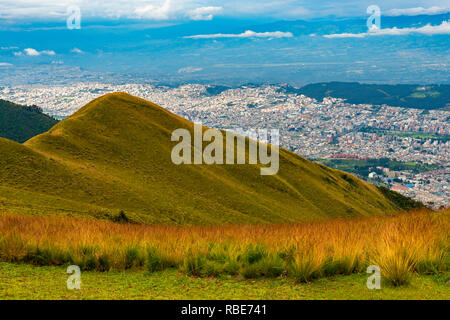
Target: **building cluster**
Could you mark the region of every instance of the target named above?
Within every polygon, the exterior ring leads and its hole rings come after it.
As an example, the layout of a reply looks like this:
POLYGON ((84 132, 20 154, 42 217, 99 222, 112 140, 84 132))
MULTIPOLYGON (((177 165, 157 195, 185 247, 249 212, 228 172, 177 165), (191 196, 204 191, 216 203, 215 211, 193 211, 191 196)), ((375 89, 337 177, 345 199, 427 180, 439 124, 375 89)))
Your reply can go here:
POLYGON ((450 206, 449 194, 450 124, 450 110, 425 110, 363 104, 357 105, 347 103, 341 99, 327 98, 320 101, 299 94, 286 92, 280 85, 243 86, 222 91, 207 90, 212 86, 196 84, 188 84, 176 87, 170 87, 147 84, 121 84, 82 83, 61 86, 32 86, 0 87, 0 98, 22 104, 38 105, 47 113, 59 118, 68 116, 93 99, 109 92, 123 91, 156 103, 181 116, 209 127, 232 130, 236 128, 249 129, 279 129, 281 146, 310 159, 333 158, 351 158, 355 159, 384 158, 400 161, 437 165, 439 169, 418 174, 414 174, 409 171, 383 174, 365 178, 375 181, 380 181, 397 191, 435 207, 450 206))

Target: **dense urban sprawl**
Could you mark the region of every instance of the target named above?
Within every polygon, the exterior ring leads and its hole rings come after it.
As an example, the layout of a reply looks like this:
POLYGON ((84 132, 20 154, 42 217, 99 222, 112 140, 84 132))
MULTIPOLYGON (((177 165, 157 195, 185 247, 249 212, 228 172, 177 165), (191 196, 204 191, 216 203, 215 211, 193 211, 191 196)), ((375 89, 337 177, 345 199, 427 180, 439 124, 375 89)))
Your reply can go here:
POLYGON ((209 127, 232 130, 243 129, 279 129, 281 146, 310 159, 375 159, 386 158, 404 162, 434 165, 433 171, 415 172, 411 170, 395 170, 385 167, 377 167, 363 178, 372 182, 385 184, 394 190, 436 208, 450 205, 450 191, 448 187, 450 179, 450 110, 425 110, 401 108, 388 106, 360 105, 349 104, 340 99, 326 98, 320 101, 302 95, 292 94, 281 85, 242 86, 237 88, 215 90, 215 87, 197 84, 188 84, 177 87, 169 87, 146 84, 131 84, 119 85, 92 83, 82 83, 62 86, 34 86, 0 87, 0 98, 22 104, 40 106, 45 112, 58 118, 69 116, 91 100, 109 92, 123 91, 156 103, 181 116, 209 127))

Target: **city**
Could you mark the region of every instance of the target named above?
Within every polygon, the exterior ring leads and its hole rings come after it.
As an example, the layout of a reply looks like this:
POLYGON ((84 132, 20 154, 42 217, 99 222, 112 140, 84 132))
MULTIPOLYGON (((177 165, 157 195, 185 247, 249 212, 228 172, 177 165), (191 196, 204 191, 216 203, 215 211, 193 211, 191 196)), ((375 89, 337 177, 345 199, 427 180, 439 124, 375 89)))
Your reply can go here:
POLYGON ((24 105, 36 105, 57 119, 65 118, 93 99, 109 92, 123 91, 153 102, 183 117, 206 126, 226 130, 259 128, 280 129, 280 146, 307 158, 333 166, 333 160, 352 161, 363 161, 367 159, 388 159, 403 164, 396 168, 380 165, 369 166, 368 171, 353 173, 370 182, 387 186, 393 190, 417 200, 433 208, 448 207, 450 203, 450 191, 448 187, 450 180, 450 128, 449 124, 450 112, 447 108, 435 110, 426 110, 362 104, 356 105, 347 103, 341 99, 325 98, 321 101, 289 92, 284 85, 245 85, 234 88, 197 84, 188 84, 172 87, 149 84, 121 84, 79 83, 70 85, 54 86, 32 85, 0 87, 0 98, 24 105))

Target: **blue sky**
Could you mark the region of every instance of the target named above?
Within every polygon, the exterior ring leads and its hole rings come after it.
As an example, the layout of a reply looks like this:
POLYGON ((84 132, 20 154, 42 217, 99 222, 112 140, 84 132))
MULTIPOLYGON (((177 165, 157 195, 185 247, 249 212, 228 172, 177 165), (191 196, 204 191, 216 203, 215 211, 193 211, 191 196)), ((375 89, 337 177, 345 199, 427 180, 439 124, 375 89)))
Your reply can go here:
POLYGON ((387 83, 450 83, 450 0, 428 1, 402 0, 353 0, 329 1, 266 0, 258 1, 228 0, 123 0, 0 0, 0 83, 39 83, 67 78, 78 73, 79 68, 102 75, 106 72, 125 74, 134 79, 139 73, 143 79, 172 82, 197 81, 231 84, 250 82, 285 82, 297 85, 326 81, 353 81, 387 83), (367 29, 368 5, 378 5, 381 9, 381 29, 374 32, 367 29), (69 6, 79 6, 82 16, 80 29, 69 29, 66 23, 69 6), (52 79, 43 79, 46 74, 52 79))
POLYGON ((450 0, 434 0, 426 1, 404 0, 342 0, 338 1, 324 0, 319 1, 285 0, 262 0, 258 1, 234 0, 129 0, 125 1, 115 0, 0 0, 0 18, 5 19, 10 23, 30 20, 37 21, 60 20, 66 16, 67 7, 76 5, 80 7, 84 18, 131 19, 140 19, 158 21, 210 20, 216 17, 239 18, 303 19, 309 19, 332 15, 347 17, 364 15, 367 7, 373 4, 377 5, 381 8, 383 15, 431 13, 441 13, 450 10, 450 0))

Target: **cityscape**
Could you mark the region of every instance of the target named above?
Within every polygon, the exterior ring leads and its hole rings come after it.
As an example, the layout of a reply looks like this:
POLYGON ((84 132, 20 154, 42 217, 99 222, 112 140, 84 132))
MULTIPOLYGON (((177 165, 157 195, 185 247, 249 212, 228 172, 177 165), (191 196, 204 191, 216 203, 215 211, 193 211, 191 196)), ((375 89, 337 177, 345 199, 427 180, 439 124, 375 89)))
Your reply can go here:
POLYGON ((341 99, 325 98, 321 101, 298 94, 290 93, 286 85, 244 85, 234 88, 199 84, 185 84, 176 87, 150 84, 117 84, 89 83, 85 82, 59 86, 29 85, 0 87, 0 98, 24 105, 38 105, 46 113, 58 119, 64 119, 93 99, 110 92, 126 92, 153 102, 189 120, 213 128, 229 130, 240 128, 245 130, 253 128, 280 129, 280 146, 309 159, 345 170, 335 164, 357 164, 364 161, 378 159, 389 159, 395 166, 386 161, 374 162, 364 170, 348 171, 365 180, 391 189, 436 209, 450 206, 450 191, 448 187, 450 180, 450 113, 449 109, 426 110, 364 104, 350 104, 341 99))

